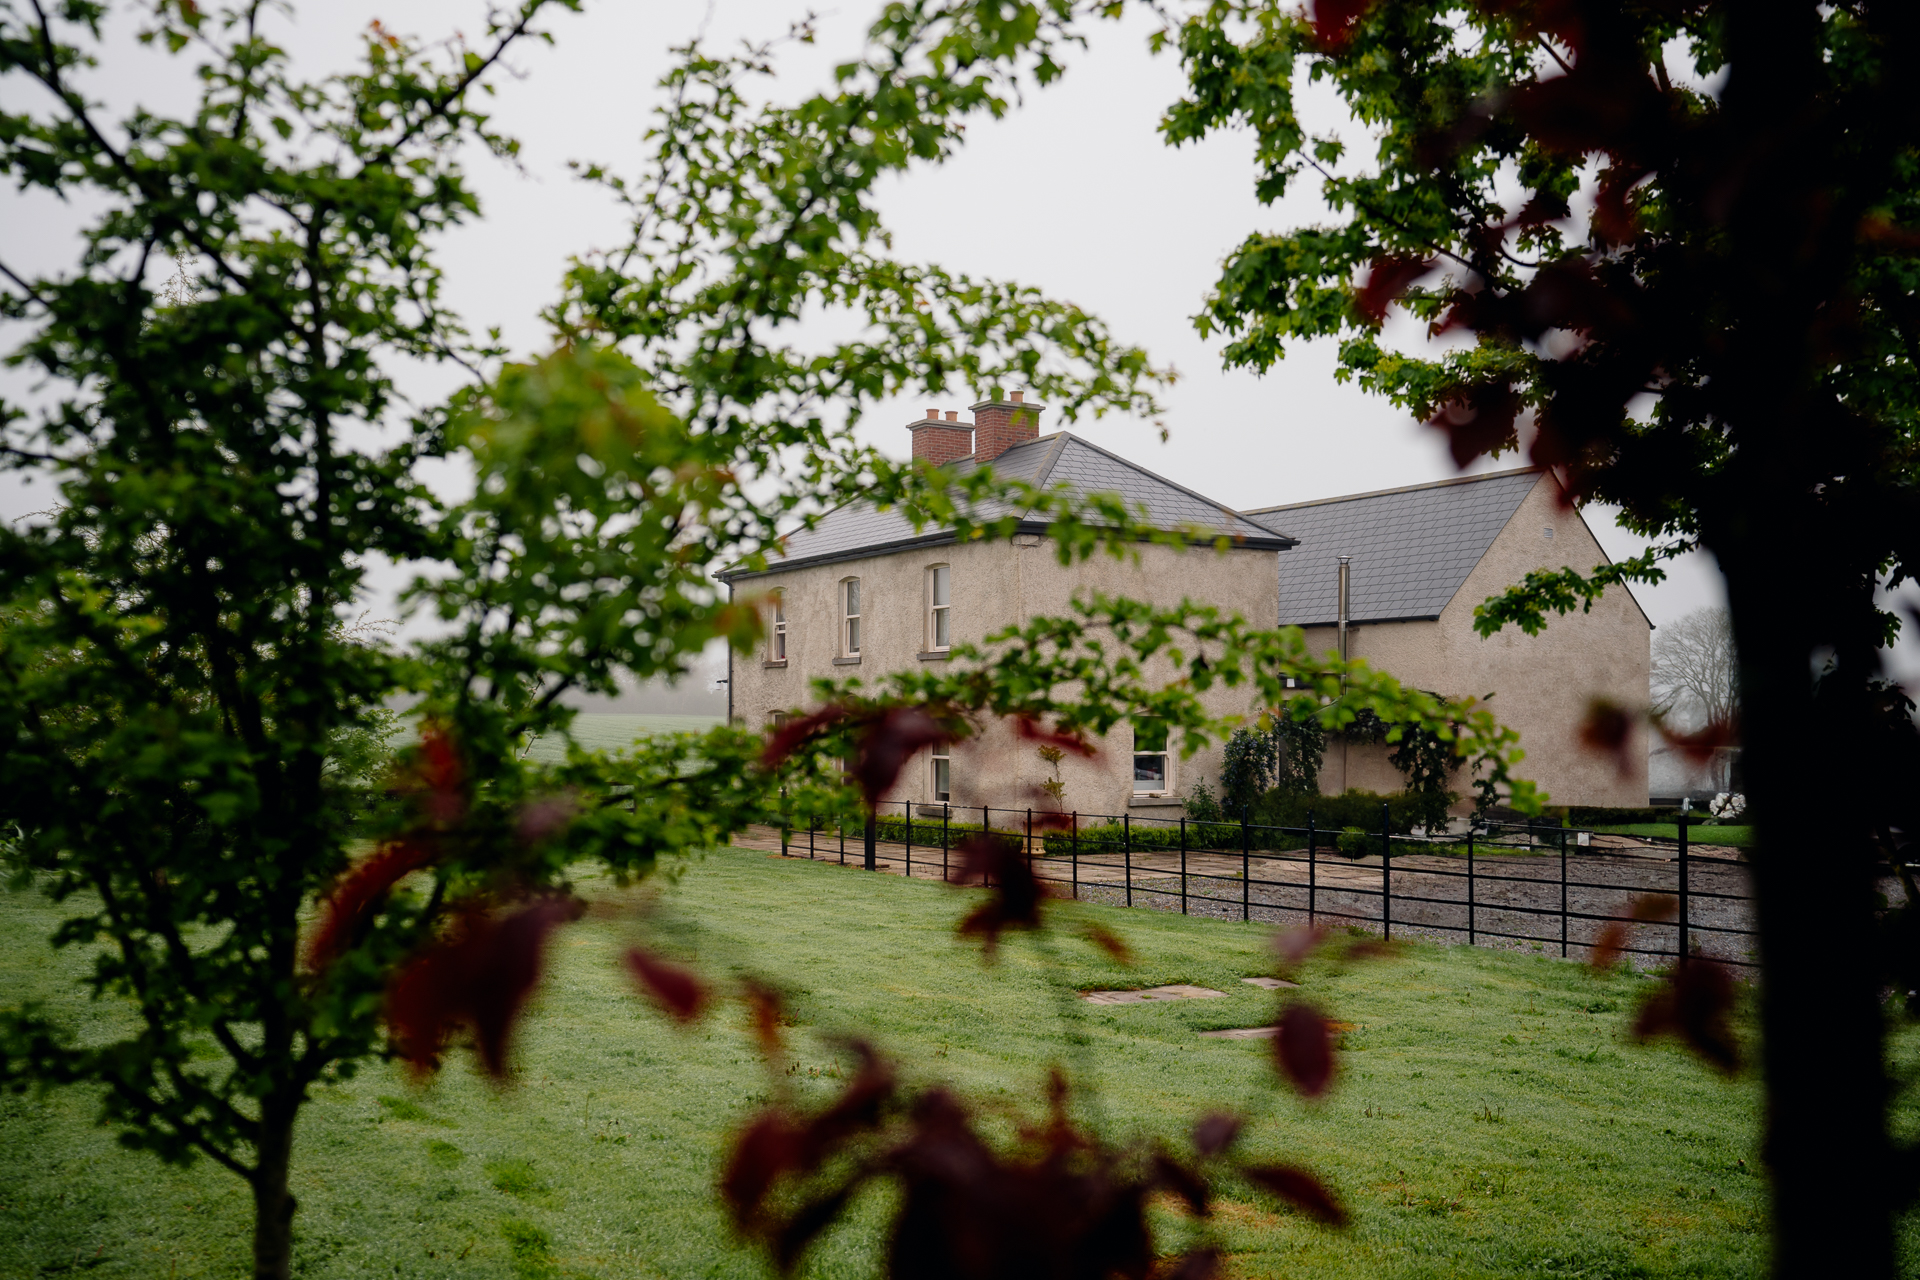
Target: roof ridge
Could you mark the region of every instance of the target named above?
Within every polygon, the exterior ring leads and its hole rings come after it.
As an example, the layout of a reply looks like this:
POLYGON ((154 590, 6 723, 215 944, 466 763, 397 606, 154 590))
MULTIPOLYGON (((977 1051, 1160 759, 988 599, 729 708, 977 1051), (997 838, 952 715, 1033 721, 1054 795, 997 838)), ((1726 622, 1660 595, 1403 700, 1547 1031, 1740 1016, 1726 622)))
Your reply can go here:
POLYGON ((1246 510, 1238 514, 1252 516, 1411 492, 1510 478, 1527 474, 1537 475, 1551 472, 1551 468, 1535 465, 1501 471, 1449 478, 1432 482, 1336 496, 1246 510))
MULTIPOLYGON (((1058 431, 1046 436, 1037 436, 1034 441, 1027 443, 1038 443, 1044 440, 1053 439, 1040 465, 1036 467, 1035 475, 1032 483, 1036 489, 1044 490, 1050 477, 1062 454, 1067 440, 1072 438, 1068 432, 1058 431)), ((1030 507, 1025 514, 1030 517, 1034 511, 1030 507)))
MULTIPOLYGON (((1271 534, 1294 541, 1290 536, 1246 518, 1246 514, 1206 495, 1161 475, 1127 458, 1063 429, 1054 434, 1068 441, 1077 443, 1128 468, 1217 510, 1230 520, 1239 519, 1271 534)), ((1064 452, 1064 442, 1060 450, 1064 452)))

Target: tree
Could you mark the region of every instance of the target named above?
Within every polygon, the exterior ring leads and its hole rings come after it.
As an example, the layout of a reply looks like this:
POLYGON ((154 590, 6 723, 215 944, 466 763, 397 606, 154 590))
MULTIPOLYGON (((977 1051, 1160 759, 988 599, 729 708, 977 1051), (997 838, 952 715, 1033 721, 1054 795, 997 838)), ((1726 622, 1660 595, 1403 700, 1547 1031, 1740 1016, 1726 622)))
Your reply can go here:
MULTIPOLYGON (((1893 1214, 1913 1200, 1912 1145, 1890 1134, 1883 991, 1909 989, 1914 926, 1877 908, 1876 865, 1920 816, 1911 777, 1920 758, 1906 698, 1880 680, 1880 653, 1900 623, 1873 604, 1876 585, 1903 581, 1920 562, 1920 490, 1914 466, 1920 394, 1914 252, 1920 245, 1920 110, 1903 79, 1920 47, 1920 13, 1906 4, 1783 0, 1628 6, 1585 0, 1458 3, 1320 0, 1310 16, 1281 5, 1220 0, 1163 33, 1186 65, 1189 93, 1164 118, 1170 142, 1242 125, 1256 136, 1256 192, 1271 202, 1304 177, 1337 215, 1331 225, 1249 237, 1231 256, 1197 323, 1227 336, 1229 363, 1265 369, 1300 338, 1337 337, 1343 373, 1444 431, 1459 464, 1520 448, 1566 475, 1574 499, 1618 503, 1629 528, 1661 542, 1646 555, 1586 572, 1536 573, 1479 609, 1481 631, 1540 626, 1621 582, 1659 580, 1659 561, 1697 545, 1712 552, 1726 578, 1739 675, 1745 768, 1760 844, 1751 856, 1759 907, 1768 1159, 1780 1275, 1891 1274, 1893 1214), (1366 151, 1306 127, 1294 105, 1304 81, 1331 85, 1365 131, 1366 151), (1394 350, 1382 330, 1390 306, 1456 340, 1438 354, 1394 350), (1845 792, 1859 803, 1839 814, 1809 798, 1845 792)), ((1632 723, 1624 709, 1599 707, 1586 733, 1600 748, 1624 750, 1632 723)), ((1723 727, 1684 742, 1702 753, 1725 739, 1723 727)))
POLYGON ((1736 657, 1729 614, 1723 608, 1705 607, 1656 632, 1652 642, 1651 694, 1653 711, 1694 727, 1731 724, 1737 720, 1736 657))
MULTIPOLYGON (((1376 674, 1311 660, 1292 636, 1203 610, 1089 600, 1076 618, 1031 620, 951 672, 899 680, 879 698, 850 687, 780 751, 733 727, 545 764, 521 758, 529 734, 568 739, 567 696, 687 672, 711 640, 753 644, 757 609, 716 592, 714 567, 763 560, 791 524, 839 498, 863 493, 982 537, 1010 535, 1009 509, 1051 512, 1059 555, 1129 554, 1146 531, 1116 495, 1073 501, 982 473, 960 480, 859 449, 848 434, 863 405, 910 387, 1021 379, 1073 413, 1152 409, 1161 373, 1083 312, 1030 290, 891 260, 870 194, 885 174, 950 153, 971 113, 1004 111, 1017 84, 1055 75, 1066 6, 963 4, 888 9, 871 56, 800 107, 750 107, 743 83, 769 67, 765 49, 723 59, 684 49, 650 166, 634 181, 590 169, 635 211, 633 243, 572 272, 549 355, 520 362, 469 336, 440 300, 435 238, 479 210, 456 158, 469 140, 513 154, 475 103, 499 62, 559 0, 527 0, 488 23, 485 46, 423 46, 375 24, 354 72, 299 82, 263 26, 275 7, 157 3, 143 36, 193 60, 203 91, 191 116, 106 115, 76 87, 109 16, 101 4, 0 0, 0 73, 15 92, 0 120, 0 166, 17 182, 94 208, 73 270, 34 279, 0 260, 4 314, 24 337, 10 358, 52 388, 35 406, 0 405, 0 465, 54 486, 58 508, 0 536, 0 820, 11 875, 68 905, 54 944, 94 947, 91 987, 134 1011, 120 1039, 81 1044, 41 1009, 0 1009, 0 1082, 13 1089, 83 1082, 103 1088, 102 1120, 164 1160, 210 1157, 245 1181, 253 1198, 255 1275, 288 1275, 295 1205, 288 1186, 297 1118, 310 1090, 384 1054, 430 1069, 457 1034, 499 1075, 549 934, 577 912, 568 870, 588 860, 628 877, 778 813, 777 802, 844 808, 848 791, 824 763, 849 754, 870 802, 913 747, 992 715, 1047 718, 1067 737, 1142 713, 1218 735, 1194 691, 1242 681, 1276 706, 1285 676, 1307 682, 1296 701, 1337 723, 1352 708, 1318 701, 1338 688, 1414 722, 1462 724, 1461 748, 1503 779, 1514 741, 1483 709, 1443 704, 1376 674), (407 603, 436 617, 434 639, 400 650, 348 626, 374 556, 420 567, 407 603), (472 380, 444 405, 403 404, 394 366, 414 358, 463 366, 472 380), (414 696, 419 739, 380 789, 366 776, 394 694, 414 696), (850 314, 861 338, 810 351, 792 337, 795 319, 816 307, 850 314), (437 498, 421 471, 448 462, 475 480, 465 501, 437 498), (1169 686, 1144 674, 1178 640, 1187 678, 1169 686), (370 817, 369 791, 394 794, 370 817)), ((637 953, 636 973, 683 1001, 689 985, 637 953)))

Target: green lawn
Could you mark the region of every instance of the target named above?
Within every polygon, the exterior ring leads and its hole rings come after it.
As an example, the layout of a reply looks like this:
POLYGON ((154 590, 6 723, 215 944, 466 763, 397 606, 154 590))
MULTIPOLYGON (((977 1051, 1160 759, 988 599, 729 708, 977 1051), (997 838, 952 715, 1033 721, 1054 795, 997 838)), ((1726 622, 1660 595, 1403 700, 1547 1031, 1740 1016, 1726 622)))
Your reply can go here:
MULTIPOLYGON (((1714 845, 1747 848, 1754 844, 1753 827, 1742 825, 1710 826, 1692 825, 1688 828, 1691 845, 1714 845)), ((1677 824, 1652 823, 1600 827, 1595 829, 1602 833, 1628 835, 1669 840, 1678 840, 1679 829, 1677 824)))
MULTIPOLYGON (((572 728, 575 739, 584 747, 591 749, 617 750, 631 745, 637 738, 654 734, 684 732, 703 732, 722 723, 724 718, 693 715, 602 713, 581 713, 575 717, 572 728)), ((564 759, 563 745, 557 737, 536 740, 529 752, 530 758, 550 762, 558 762, 564 759)))
MULTIPOLYGON (((1140 954, 1139 968, 1123 972, 1079 942, 1061 939, 1056 962, 1016 937, 993 968, 950 936, 966 896, 946 887, 728 849, 692 863, 652 919, 653 938, 698 956, 709 973, 752 969, 790 986, 798 1019, 798 1088, 825 1098, 842 1061, 821 1037, 860 1028, 904 1055, 910 1075, 946 1077, 993 1107, 1034 1108, 1046 1065, 1063 1057, 1063 1017, 1076 1017, 1091 1039, 1098 1110, 1113 1133, 1179 1137, 1195 1114, 1222 1103, 1256 1110, 1248 1149, 1317 1166, 1355 1210, 1354 1229, 1330 1233, 1235 1187, 1218 1212, 1238 1275, 1366 1277, 1726 1277, 1758 1275, 1766 1253, 1762 1181, 1753 1174, 1757 1092, 1750 1079, 1728 1085, 1671 1047, 1631 1048, 1621 1034, 1641 977, 1599 977, 1559 960, 1466 948, 1412 947, 1403 958, 1339 973, 1310 970, 1306 985, 1351 1031, 1335 1096, 1317 1109, 1274 1090, 1263 1042, 1198 1040, 1196 1031, 1263 1023, 1273 997, 1238 981, 1266 968, 1262 927, 1080 906, 1123 932, 1140 954), (1071 999, 1074 987, 1196 982, 1229 992, 1228 999, 1094 1008, 1071 999)), ((690 1033, 671 1029, 632 996, 614 961, 635 922, 594 915, 561 934, 555 969, 522 1041, 518 1082, 498 1093, 461 1064, 424 1089, 383 1067, 320 1094, 299 1131, 297 1274, 306 1277, 717 1277, 766 1275, 755 1256, 730 1242, 710 1192, 721 1142, 768 1088, 734 1008, 690 1033)), ((179 1171, 121 1149, 91 1122, 91 1100, 71 1092, 0 1100, 0 1276, 242 1276, 247 1206, 239 1182, 206 1163, 179 1171)), ((97 1032, 126 1011, 88 1006, 66 988, 85 960, 39 944, 55 917, 39 898, 0 890, 0 999, 48 998, 97 1032)), ((879 1206, 871 1201, 812 1255, 805 1275, 873 1275, 879 1206)), ((1169 1244, 1186 1228, 1169 1216, 1169 1244)))

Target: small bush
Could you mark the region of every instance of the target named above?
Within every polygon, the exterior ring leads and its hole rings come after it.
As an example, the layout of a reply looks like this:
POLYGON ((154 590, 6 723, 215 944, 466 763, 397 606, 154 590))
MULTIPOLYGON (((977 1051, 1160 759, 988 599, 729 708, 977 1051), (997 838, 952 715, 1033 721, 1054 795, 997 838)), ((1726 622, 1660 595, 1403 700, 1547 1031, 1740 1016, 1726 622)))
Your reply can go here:
POLYGON ((1359 827, 1346 827, 1336 838, 1335 844, 1339 853, 1350 858, 1360 858, 1373 851, 1373 847, 1377 840, 1377 836, 1359 827))

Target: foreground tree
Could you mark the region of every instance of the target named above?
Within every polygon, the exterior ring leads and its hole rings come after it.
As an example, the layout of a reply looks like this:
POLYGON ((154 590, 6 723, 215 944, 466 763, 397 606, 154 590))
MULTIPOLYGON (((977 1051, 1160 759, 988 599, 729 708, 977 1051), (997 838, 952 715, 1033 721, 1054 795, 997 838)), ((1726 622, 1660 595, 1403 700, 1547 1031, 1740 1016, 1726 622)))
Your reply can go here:
MULTIPOLYGON (((1533 461, 1563 468, 1575 497, 1620 504, 1627 526, 1662 543, 1643 557, 1589 573, 1538 573, 1480 610, 1482 630, 1540 626, 1616 583, 1659 579, 1658 561, 1697 546, 1711 551, 1726 576, 1738 662, 1746 776, 1761 843, 1752 856, 1761 938, 1766 1128, 1779 1275, 1891 1275, 1894 1216, 1914 1201, 1916 1147, 1891 1133, 1886 991, 1911 991, 1917 961, 1911 908, 1883 917, 1875 884, 1882 859, 1902 860, 1920 815, 1912 703, 1881 679, 1880 653, 1901 623, 1875 606, 1875 586, 1900 583, 1920 565, 1920 379, 1914 256, 1920 240, 1920 108, 1904 79, 1920 47, 1920 11, 1905 3, 1716 0, 1627 6, 1586 0, 1318 2, 1310 16, 1287 6, 1220 0, 1166 33, 1185 63, 1191 92, 1164 121, 1175 144, 1235 124, 1254 130, 1263 200, 1309 179, 1341 218, 1333 225, 1247 239, 1231 257, 1199 325, 1227 334, 1229 363, 1265 369, 1297 338, 1339 337, 1343 373, 1446 431, 1459 464, 1524 446, 1533 461), (1294 94, 1306 80, 1330 84, 1369 134, 1370 154, 1303 125, 1294 94), (1393 350, 1381 331, 1391 303, 1457 342, 1439 356, 1393 350)), ((1602 746, 1625 742, 1623 709, 1599 707, 1589 733, 1602 746)), ((1720 727, 1688 744, 1704 752, 1723 739, 1720 727)))
MULTIPOLYGON (((489 24, 486 46, 426 49, 375 25, 357 71, 313 83, 292 80, 255 4, 217 12, 180 0, 146 9, 147 37, 196 60, 204 91, 192 116, 105 115, 80 88, 107 15, 98 4, 0 0, 0 165, 15 182, 96 208, 74 270, 37 277, 0 258, 5 314, 26 336, 12 357, 49 388, 31 405, 0 405, 0 465, 57 491, 55 509, 0 533, 0 825, 11 874, 70 905, 55 943, 94 947, 93 988, 134 1015, 118 1040, 80 1044, 41 1009, 0 1010, 0 1080, 12 1088, 86 1082, 128 1143, 174 1161, 205 1154, 246 1181, 255 1200, 254 1273, 283 1278, 291 1267, 293 1133, 309 1090, 383 1054, 431 1067, 456 1033, 503 1074, 514 1019, 537 978, 544 939, 577 911, 568 868, 589 859, 626 877, 775 814, 777 800, 844 805, 848 790, 822 764, 852 753, 870 800, 914 744, 1000 714, 1047 721, 1068 738, 1143 711, 1213 734, 1194 690, 1228 679, 1278 706, 1286 675, 1350 697, 1332 708, 1302 692, 1295 709, 1346 723, 1362 708, 1452 733, 1460 752, 1502 779, 1514 741, 1487 716, 1306 655, 1298 640, 1194 607, 1159 611, 1112 600, 999 637, 976 665, 871 694, 842 689, 804 748, 775 752, 733 728, 542 765, 520 758, 528 735, 567 736, 565 693, 684 673, 713 638, 751 644, 756 610, 721 598, 708 575, 718 564, 763 558, 794 519, 860 492, 987 537, 1012 531, 1005 520, 971 520, 971 501, 1020 487, 890 465, 849 438, 862 406, 907 388, 1017 377, 1068 411, 1152 410, 1157 372, 1087 315, 1028 290, 892 261, 869 196, 885 173, 950 152, 969 114, 1004 111, 1017 82, 1050 79, 1067 7, 951 4, 888 10, 871 57, 800 108, 748 108, 741 81, 767 69, 764 50, 726 59, 684 50, 650 169, 629 183, 597 171, 636 211, 629 251, 581 265, 554 317, 561 343, 542 360, 506 365, 442 306, 433 239, 478 210, 456 160, 463 142, 513 152, 473 104, 488 75, 557 0, 529 0, 489 24), (374 557, 420 566, 409 600, 438 616, 434 640, 397 652, 348 626, 374 557), (368 747, 397 695, 415 697, 420 734, 373 819, 364 814, 368 747), (464 364, 475 381, 447 405, 408 410, 393 389, 398 363, 416 359, 464 364), (852 315, 865 338, 819 351, 792 342, 793 321, 821 305, 852 315), (472 498, 448 503, 422 483, 423 467, 448 461, 475 480, 472 498), (1169 686, 1144 674, 1175 643, 1187 677, 1169 686)), ((1116 497, 1078 502, 1022 489, 1015 508, 1051 510, 1061 556, 1127 552, 1144 531, 1116 497)), ((684 980, 641 955, 634 969, 653 989, 686 995, 684 980)))

